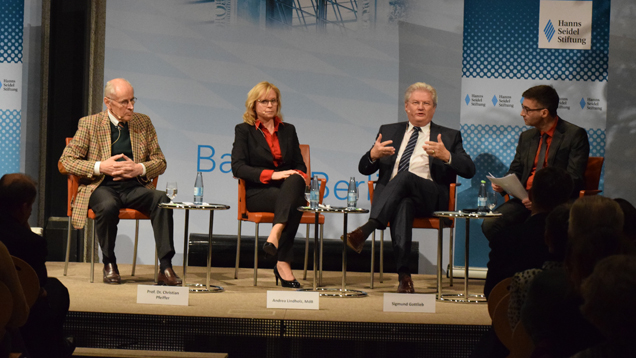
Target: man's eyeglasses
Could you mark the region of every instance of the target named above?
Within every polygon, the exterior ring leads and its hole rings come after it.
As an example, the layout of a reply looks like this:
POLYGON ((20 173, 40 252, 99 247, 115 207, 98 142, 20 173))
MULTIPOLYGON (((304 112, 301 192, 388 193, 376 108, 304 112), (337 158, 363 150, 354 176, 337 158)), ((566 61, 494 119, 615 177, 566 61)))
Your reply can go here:
POLYGON ((117 101, 116 101, 108 97, 111 102, 119 103, 118 104, 123 107, 127 107, 131 104, 134 106, 137 100, 136 96, 129 100, 117 101))
POLYGON ((535 111, 539 111, 547 108, 540 108, 532 109, 528 107, 524 106, 522 106, 522 112, 531 113, 529 112, 535 111))
POLYGON ((277 105, 278 101, 277 99, 272 99, 270 100, 257 100, 257 102, 261 104, 266 106, 270 104, 271 103, 273 105, 277 105))

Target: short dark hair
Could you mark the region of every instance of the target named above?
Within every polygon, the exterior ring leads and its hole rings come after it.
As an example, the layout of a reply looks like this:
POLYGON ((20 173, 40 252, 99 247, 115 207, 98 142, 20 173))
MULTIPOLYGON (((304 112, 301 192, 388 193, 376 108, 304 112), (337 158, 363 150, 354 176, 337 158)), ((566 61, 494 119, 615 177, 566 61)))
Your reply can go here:
POLYGON ((27 175, 20 173, 4 174, 0 180, 0 201, 2 204, 2 210, 11 211, 26 203, 31 204, 33 203, 37 195, 36 182, 27 175))
POLYGON ((535 174, 531 190, 532 192, 532 199, 533 205, 538 205, 540 209, 549 212, 557 206, 568 201, 571 195, 574 185, 570 176, 564 169, 549 166, 538 170, 535 174))
POLYGON ((555 89, 551 86, 545 85, 540 85, 529 88, 521 95, 525 98, 530 99, 537 101, 540 105, 548 110, 551 116, 557 116, 557 111, 559 103, 559 96, 555 89))
POLYGON ((636 209, 631 203, 624 199, 620 198, 617 198, 613 200, 618 203, 622 210, 624 215, 623 233, 626 237, 628 239, 635 243, 636 243, 636 209))
POLYGON ((549 243, 551 250, 551 254, 554 260, 563 261, 565 256, 568 238, 568 232, 570 209, 570 204, 566 203, 557 206, 550 212, 546 218, 545 227, 545 236, 549 243))

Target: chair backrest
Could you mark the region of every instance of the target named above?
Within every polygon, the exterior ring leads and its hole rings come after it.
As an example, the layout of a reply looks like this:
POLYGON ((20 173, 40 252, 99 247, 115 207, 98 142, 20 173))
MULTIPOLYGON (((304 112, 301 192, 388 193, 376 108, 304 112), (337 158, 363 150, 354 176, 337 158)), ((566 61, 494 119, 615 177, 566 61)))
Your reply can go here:
POLYGON ((491 318, 493 318, 496 307, 499 302, 503 297, 509 293, 510 285, 512 281, 512 277, 508 277, 500 282, 494 286, 490 293, 488 297, 488 311, 491 318))
MULTIPOLYGON (((238 203, 237 207, 238 215, 237 219, 242 220, 247 218, 247 212, 245 198, 246 191, 245 186, 245 180, 238 178, 238 203)), ((301 144, 299 145, 304 162, 307 168, 307 176, 305 179, 306 185, 310 185, 311 175, 310 152, 310 146, 306 144, 301 144)), ((321 205, 323 198, 326 184, 326 180, 321 178, 320 181, 321 182, 320 189, 319 198, 321 205)))
POLYGON ((493 328, 497 336, 503 345, 510 350, 512 342, 512 329, 510 326, 508 318, 508 310, 510 295, 506 294, 499 302, 496 307, 495 312, 492 318, 492 322, 493 328))
POLYGON ((597 190, 599 185, 602 168, 604 161, 604 157, 589 157, 588 160, 585 173, 585 190, 597 190))
POLYGON ((27 263, 23 260, 14 256, 12 256, 13 261, 21 284, 23 289, 25 298, 30 308, 36 301, 39 295, 40 289, 40 285, 38 276, 34 269, 27 263))
MULTIPOLYGON (((58 169, 60 173, 67 176, 67 216, 70 217, 72 216, 72 206, 74 199, 77 194, 78 189, 80 180, 80 177, 69 173, 66 170, 60 162, 58 162, 58 169)), ((152 185, 157 189, 158 176, 153 178, 152 185)), ((66 146, 70 143, 73 138, 68 136, 65 140, 66 140, 66 146)))

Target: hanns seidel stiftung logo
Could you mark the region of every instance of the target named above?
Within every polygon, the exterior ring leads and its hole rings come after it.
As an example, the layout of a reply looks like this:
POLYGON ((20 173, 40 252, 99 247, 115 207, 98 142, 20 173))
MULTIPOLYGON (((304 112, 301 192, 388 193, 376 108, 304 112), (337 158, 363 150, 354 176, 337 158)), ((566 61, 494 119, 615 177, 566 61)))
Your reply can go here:
POLYGON ((539 48, 566 49, 570 49, 587 50, 591 49, 592 21, 592 1, 541 1, 540 7, 539 30, 539 48))

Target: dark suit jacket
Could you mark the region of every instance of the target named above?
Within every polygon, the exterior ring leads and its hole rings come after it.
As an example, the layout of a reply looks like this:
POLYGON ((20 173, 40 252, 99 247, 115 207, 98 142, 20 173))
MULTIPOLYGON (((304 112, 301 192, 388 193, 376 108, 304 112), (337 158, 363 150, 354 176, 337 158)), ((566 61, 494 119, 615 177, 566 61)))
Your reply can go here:
POLYGON ((46 255, 47 257, 47 243, 45 239, 20 224, 7 215, 6 217, 0 219, 0 226, 3 232, 0 236, 0 240, 5 244, 10 254, 23 260, 31 266, 37 273, 41 286, 44 286, 47 280, 46 255))
MULTIPOLYGON (((573 179, 574 185, 574 195, 585 188, 585 183, 584 176, 587 164, 589 153, 589 144, 587 134, 584 129, 559 118, 549 150, 547 161, 548 166, 558 167, 567 171, 573 179)), ((520 180, 524 187, 531 173, 535 157, 538 149, 540 138, 540 130, 533 128, 521 133, 514 158, 507 174, 514 173, 520 180)))
POLYGON ((307 169, 300 151, 298 138, 295 129, 293 125, 285 122, 281 122, 278 129, 278 136, 282 157, 282 162, 278 167, 274 166, 274 160, 268 144, 261 130, 252 125, 245 123, 238 124, 235 128, 235 138, 232 151, 231 160, 232 171, 234 176, 245 180, 246 186, 246 191, 263 188, 270 185, 261 183, 260 176, 263 170, 267 170, 282 171, 294 169, 306 173, 307 169))
MULTIPOLYGON (((438 134, 442 134, 442 140, 445 146, 451 153, 451 164, 447 164, 438 159, 431 157, 430 168, 432 181, 437 184, 441 194, 438 203, 437 208, 447 208, 449 196, 449 187, 451 183, 455 183, 457 174, 467 179, 473 177, 475 173, 475 166, 469 155, 465 151, 462 145, 461 133, 456 130, 430 123, 430 141, 437 141, 438 134)), ((370 150, 362 157, 359 163, 359 173, 366 175, 370 175, 380 169, 379 178, 375 190, 375 195, 381 195, 382 191, 389 181, 397 157, 401 142, 408 127, 408 122, 399 122, 381 126, 378 134, 382 134, 382 141, 393 140, 392 146, 397 150, 394 155, 381 158, 372 164, 370 160, 370 150)))

